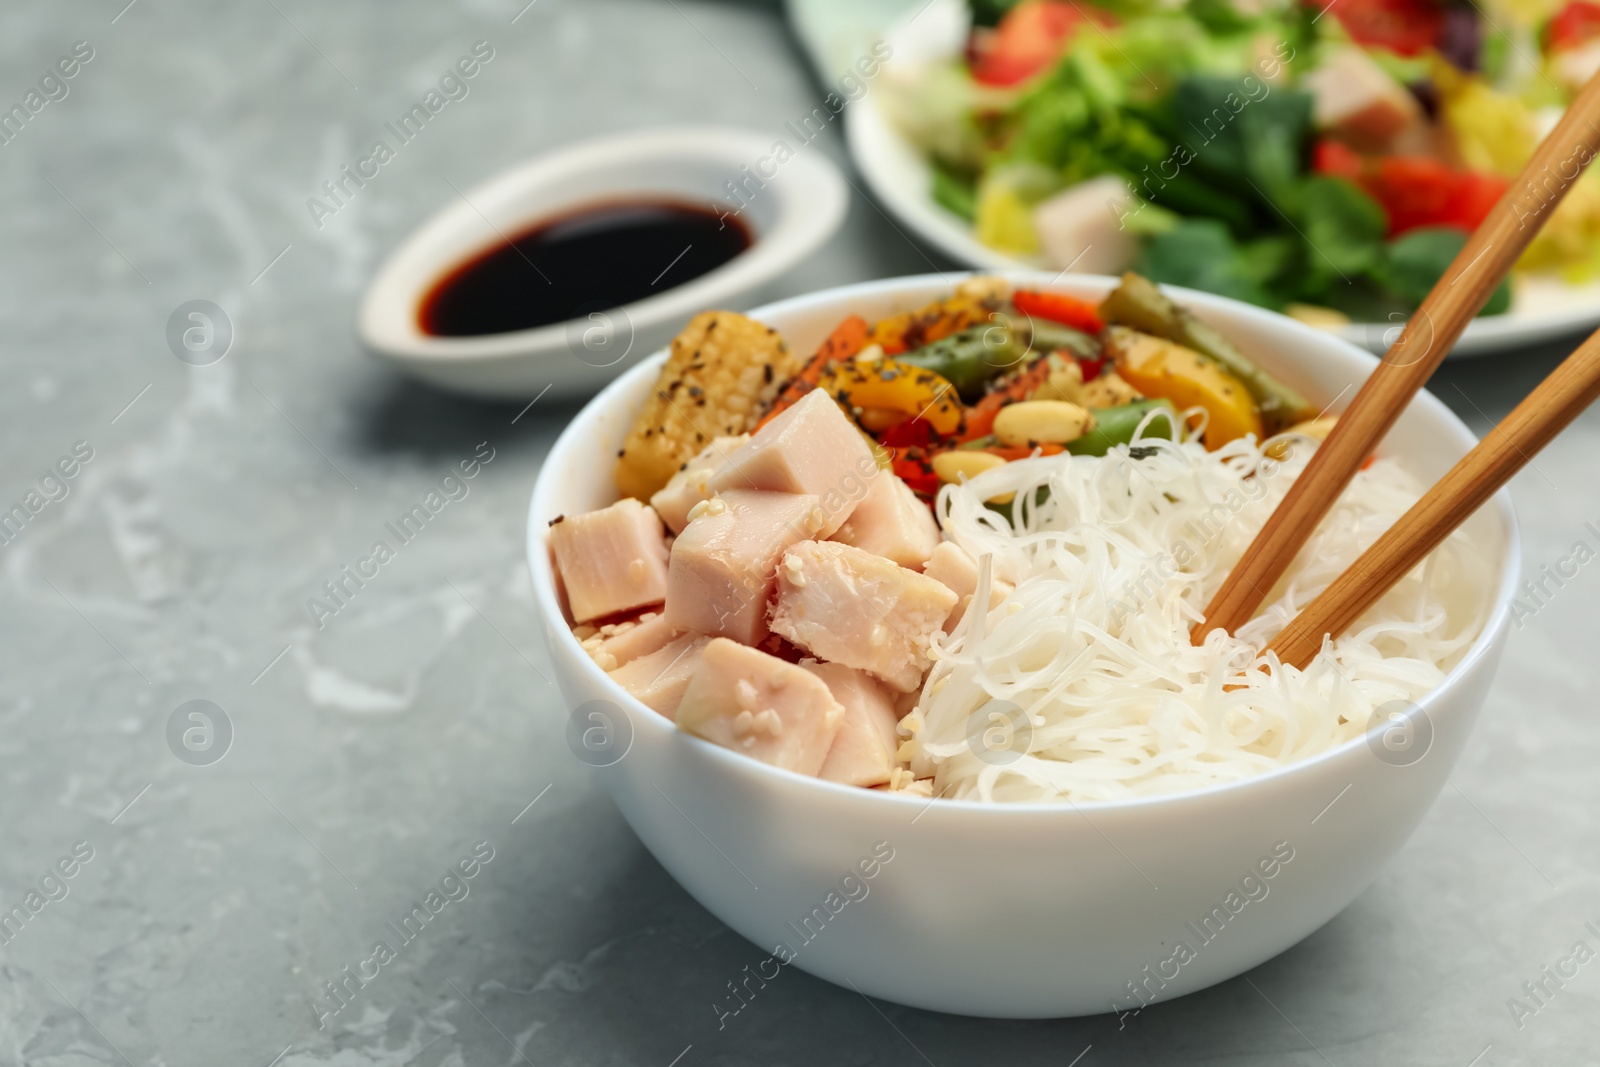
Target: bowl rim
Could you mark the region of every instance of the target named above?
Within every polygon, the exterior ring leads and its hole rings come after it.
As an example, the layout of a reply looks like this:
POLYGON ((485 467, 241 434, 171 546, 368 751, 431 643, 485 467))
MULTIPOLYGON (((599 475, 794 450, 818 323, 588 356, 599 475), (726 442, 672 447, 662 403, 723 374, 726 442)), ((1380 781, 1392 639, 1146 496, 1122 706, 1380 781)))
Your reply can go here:
MULTIPOLYGON (((507 210, 516 199, 563 180, 586 174, 636 174, 639 191, 620 195, 688 200, 682 193, 666 188, 646 172, 651 167, 676 161, 726 166, 730 174, 771 154, 771 138, 757 131, 730 127, 691 125, 628 131, 587 140, 508 166, 441 204, 394 246, 374 273, 357 307, 356 330, 366 349, 402 364, 494 364, 557 352, 567 345, 568 330, 580 317, 523 330, 468 337, 440 337, 423 332, 417 320, 417 303, 431 285, 472 253, 439 252, 467 228, 525 226, 532 222, 613 198, 601 194, 558 198, 535 210, 507 210)), ((752 239, 747 249, 702 276, 616 308, 635 331, 648 330, 773 280, 812 252, 833 234, 845 217, 848 201, 844 177, 830 160, 815 153, 798 153, 765 181, 759 195, 772 199, 774 221, 763 227, 740 213, 752 239)), ((491 237, 472 246, 491 247, 491 237)))
MULTIPOLYGON (((530 500, 526 546, 537 608, 544 616, 547 632, 560 631, 551 641, 571 642, 566 652, 578 658, 580 669, 611 690, 611 699, 626 711, 635 726, 675 735, 738 774, 773 775, 799 789, 817 789, 837 800, 856 795, 865 803, 895 804, 907 808, 925 808, 938 799, 940 811, 997 812, 1021 816, 1042 816, 1051 813, 1143 811, 1260 788, 1344 758, 1369 742, 1370 730, 1311 757, 1238 779, 1176 793, 1082 802, 1068 800, 1005 802, 915 796, 836 783, 767 764, 687 733, 629 693, 608 676, 581 647, 566 622, 555 587, 554 570, 540 536, 540 519, 554 490, 546 473, 566 450, 580 446, 590 417, 633 388, 636 379, 656 374, 668 351, 663 349, 644 358, 585 404, 558 436, 539 471, 530 500)), ((967 270, 894 277, 838 286, 769 303, 748 312, 754 318, 796 311, 850 297, 872 296, 937 284, 953 286, 970 277, 995 276, 1070 292, 1113 286, 1117 280, 1106 276, 1012 269, 1008 270, 967 270)), ((1494 653, 1510 621, 1521 570, 1521 533, 1509 488, 1503 487, 1490 499, 1504 531, 1501 579, 1493 591, 1494 603, 1477 638, 1440 683, 1414 702, 1426 716, 1441 698, 1494 653)), ((1373 369, 1380 360, 1359 346, 1274 312, 1225 297, 1176 286, 1162 286, 1188 306, 1213 308, 1275 326, 1286 324, 1312 344, 1332 345, 1373 369)), ((1476 440, 1468 427, 1438 398, 1424 388, 1415 399, 1438 409, 1466 448, 1476 440)))

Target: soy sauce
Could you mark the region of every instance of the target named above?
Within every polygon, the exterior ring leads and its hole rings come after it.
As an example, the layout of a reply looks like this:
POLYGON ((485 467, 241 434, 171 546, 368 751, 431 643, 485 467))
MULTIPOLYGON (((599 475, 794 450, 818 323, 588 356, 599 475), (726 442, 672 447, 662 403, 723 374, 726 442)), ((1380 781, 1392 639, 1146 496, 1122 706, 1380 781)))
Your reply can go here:
POLYGON ((751 246, 751 235, 737 216, 686 203, 666 200, 640 200, 593 204, 514 233, 444 274, 425 295, 418 310, 421 329, 432 336, 476 336, 522 330, 556 323, 651 296, 701 276, 734 258, 751 246))

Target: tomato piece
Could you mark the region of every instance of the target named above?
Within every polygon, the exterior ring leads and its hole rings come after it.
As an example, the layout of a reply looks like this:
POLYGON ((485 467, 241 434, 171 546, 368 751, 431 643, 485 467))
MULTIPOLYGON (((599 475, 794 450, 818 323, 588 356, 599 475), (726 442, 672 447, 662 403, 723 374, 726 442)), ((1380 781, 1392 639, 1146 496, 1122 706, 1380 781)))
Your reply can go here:
POLYGON ((1383 207, 1389 219, 1389 234, 1397 235, 1422 226, 1452 226, 1472 230, 1479 225, 1509 187, 1509 182, 1499 176, 1487 173, 1458 171, 1437 160, 1425 157, 1390 157, 1379 161, 1374 169, 1360 183, 1383 207))
POLYGON ((1363 162, 1361 156, 1353 149, 1341 142, 1332 140, 1319 140, 1312 148, 1312 169, 1315 173, 1346 178, 1359 181, 1363 173, 1363 162))
POLYGON ((1019 312, 1027 316, 1041 318, 1092 334, 1097 334, 1105 327, 1095 303, 1063 294, 1026 290, 1020 290, 1013 294, 1013 303, 1019 312))
POLYGON ((1477 228, 1484 220, 1510 187, 1510 182, 1497 175, 1479 172, 1470 172, 1463 175, 1455 198, 1451 215, 1441 222, 1445 225, 1456 225, 1469 231, 1477 228))
POLYGON ((1600 36, 1600 5, 1589 0, 1571 0, 1550 19, 1545 28, 1545 48, 1551 52, 1569 50, 1583 45, 1600 36))
MULTIPOLYGON (((1435 0, 1339 0, 1327 8, 1340 22, 1353 40, 1360 45, 1382 47, 1403 56, 1414 56, 1436 45, 1444 27, 1443 5, 1435 0)), ((1308 6, 1320 8, 1324 6, 1315 0, 1308 0, 1308 6)))
POLYGON ((1380 161, 1368 183, 1369 189, 1384 208, 1389 217, 1391 233, 1401 233, 1410 229, 1431 224, 1447 211, 1457 184, 1456 171, 1439 161, 1421 157, 1390 157, 1380 161))
POLYGON ((1109 17, 1070 0, 1024 0, 1006 14, 995 29, 980 45, 971 65, 973 78, 982 84, 1003 87, 1016 85, 1049 68, 1061 54, 1066 44, 1084 22, 1092 18, 1103 24, 1110 23, 1109 17))

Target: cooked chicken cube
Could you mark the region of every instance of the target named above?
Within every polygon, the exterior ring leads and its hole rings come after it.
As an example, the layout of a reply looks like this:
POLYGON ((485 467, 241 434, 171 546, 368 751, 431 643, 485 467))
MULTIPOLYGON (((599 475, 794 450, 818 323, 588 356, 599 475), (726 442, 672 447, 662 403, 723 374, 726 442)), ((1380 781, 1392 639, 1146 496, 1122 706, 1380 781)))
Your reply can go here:
POLYGON ((750 439, 750 434, 741 435, 717 437, 704 449, 688 461, 672 477, 663 488, 650 498, 650 503, 661 517, 666 526, 675 533, 681 532, 688 522, 687 513, 696 504, 713 496, 708 481, 726 462, 729 457, 750 439))
POLYGON ((593 633, 581 639, 581 645, 604 671, 612 671, 634 659, 658 650, 678 635, 660 612, 647 612, 636 619, 601 626, 593 633))
POLYGON ((1123 216, 1135 207, 1127 181, 1113 175, 1104 175, 1075 185, 1039 203, 1033 210, 1032 220, 1047 262, 1052 268, 1063 270, 1070 268, 1081 273, 1119 274, 1133 263, 1138 249, 1132 232, 1124 225, 1123 216))
POLYGON ((1313 118, 1317 129, 1331 132, 1358 148, 1373 151, 1387 150, 1399 137, 1423 124, 1423 111, 1412 93, 1357 46, 1343 46, 1330 51, 1321 65, 1304 76, 1303 85, 1313 96, 1313 118))
POLYGON ((728 637, 745 644, 756 644, 768 635, 767 611, 775 586, 775 563, 785 548, 819 534, 818 500, 814 495, 730 490, 691 508, 692 518, 672 546, 667 571, 665 617, 677 629, 728 637))
POLYGON ((1550 57, 1549 64, 1552 75, 1569 93, 1577 94, 1596 73, 1600 73, 1600 38, 1592 38, 1580 45, 1555 51, 1550 57))
POLYGON ((579 623, 660 603, 665 597, 668 552, 660 519, 654 511, 636 499, 625 498, 606 508, 557 520, 549 529, 549 541, 575 623, 579 623))
POLYGON ((799 666, 824 680, 836 701, 844 708, 844 717, 817 777, 846 784, 869 787, 887 783, 890 779, 899 742, 896 732, 898 717, 895 706, 896 694, 867 673, 840 664, 805 660, 799 666))
POLYGON ((756 490, 815 495, 820 501, 824 524, 817 536, 829 536, 845 521, 866 493, 868 482, 876 477, 879 466, 864 436, 825 391, 815 389, 756 432, 708 482, 712 491, 756 490))
POLYGON ((882 472, 869 482, 865 495, 848 518, 833 535, 832 539, 889 559, 902 566, 921 569, 939 543, 939 531, 931 511, 899 477, 887 472, 882 472))
POLYGON ((609 673, 614 680, 643 703, 670 720, 674 719, 682 697, 710 639, 700 634, 683 634, 652 653, 638 657, 609 673))
POLYGON ((814 776, 823 765, 846 714, 822 678, 764 652, 717 637, 709 642, 679 706, 677 722, 681 728, 722 746, 784 769, 814 776))
MULTIPOLYGON (((978 565, 971 555, 954 543, 942 541, 935 549, 923 570, 924 574, 944 584, 960 597, 958 604, 944 623, 944 632, 952 632, 964 616, 976 591, 978 578, 978 565)), ((989 605, 991 609, 1001 603, 1014 588, 1011 582, 992 576, 989 605)))
POLYGON ((778 595, 771 617, 771 629, 821 659, 868 671, 903 692, 917 688, 929 664, 926 654, 931 636, 939 630, 959 598, 940 582, 855 547, 835 542, 803 541, 784 552, 777 569, 778 595))

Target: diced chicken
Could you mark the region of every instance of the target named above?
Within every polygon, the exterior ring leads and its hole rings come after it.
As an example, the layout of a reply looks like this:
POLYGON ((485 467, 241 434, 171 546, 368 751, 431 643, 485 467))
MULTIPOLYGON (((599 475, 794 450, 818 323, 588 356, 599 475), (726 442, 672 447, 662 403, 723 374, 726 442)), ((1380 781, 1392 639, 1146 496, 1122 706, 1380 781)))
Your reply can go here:
POLYGON ((779 555, 791 545, 818 535, 817 497, 807 494, 730 490, 696 506, 695 515, 672 545, 667 573, 665 617, 677 629, 727 637, 752 646, 768 635, 767 611, 775 586, 775 568, 779 555))
POLYGON ((969 595, 975 591, 978 577, 977 563, 968 552, 952 542, 942 541, 936 547, 923 569, 924 574, 940 582, 959 595, 969 595))
POLYGON ((931 511, 900 478, 887 472, 882 472, 869 482, 865 496, 831 539, 883 556, 902 566, 920 570, 939 543, 939 531, 931 511))
POLYGON ((659 612, 647 612, 637 619, 601 626, 597 631, 581 640, 581 645, 603 670, 612 671, 634 659, 658 650, 674 638, 678 633, 659 612))
POLYGON ((926 654, 931 636, 938 631, 958 599, 955 593, 935 580, 853 546, 833 542, 803 541, 785 552, 778 566, 778 596, 772 612, 771 629, 821 659, 868 671, 903 692, 916 688, 929 664, 926 654))
POLYGON ((723 638, 711 639, 678 708, 679 727, 716 744, 797 773, 814 776, 823 765, 846 713, 822 679, 793 664, 723 638))
POLYGON ((1343 46, 1330 51, 1319 66, 1305 75, 1302 86, 1313 95, 1313 121, 1318 129, 1332 133, 1358 148, 1379 151, 1389 148, 1399 137, 1423 124, 1423 115, 1420 105, 1407 88, 1394 79, 1363 50, 1353 46, 1343 46))
POLYGON ((633 498, 625 498, 606 508, 557 520, 549 528, 549 541, 575 623, 662 603, 666 590, 668 552, 660 519, 652 509, 633 498))
POLYGON ((1550 58, 1550 69, 1555 78, 1569 93, 1576 94, 1600 69, 1600 37, 1568 49, 1556 51, 1550 58))
POLYGON ((1112 175, 1103 175, 1078 184, 1042 201, 1033 209, 1032 222, 1047 262, 1053 269, 1064 270, 1070 268, 1080 273, 1119 274, 1132 264, 1138 251, 1135 240, 1124 224, 1124 217, 1134 206, 1128 185, 1123 179, 1112 175))
MULTIPOLYGON (((964 616, 976 591, 978 579, 978 565, 970 554, 952 542, 941 542, 933 552, 923 571, 925 575, 939 581, 958 595, 960 600, 944 623, 944 632, 952 632, 964 616)), ((1014 588, 1012 583, 992 575, 989 608, 997 607, 1014 588)))
POLYGON ((675 533, 681 532, 688 522, 687 514, 695 504, 710 498, 713 494, 708 484, 710 479, 726 462, 729 457, 750 439, 750 435, 715 437, 708 446, 687 462, 672 477, 663 488, 650 498, 650 503, 661 517, 666 526, 675 533))
POLYGON ((685 634, 671 641, 658 650, 634 659, 609 674, 626 690, 646 705, 670 720, 674 719, 682 698, 710 640, 703 635, 685 634))
POLYGON ((866 493, 868 483, 878 475, 878 466, 867 440, 827 393, 815 389, 757 431, 708 482, 712 492, 739 489, 814 495, 819 500, 823 522, 818 536, 828 537, 844 522, 866 493))
POLYGON ((895 694, 867 673, 839 664, 805 660, 799 666, 824 680, 834 698, 844 709, 844 716, 835 738, 817 777, 850 785, 869 787, 889 782, 894 765, 894 757, 899 745, 896 729, 899 717, 895 708, 895 694))

